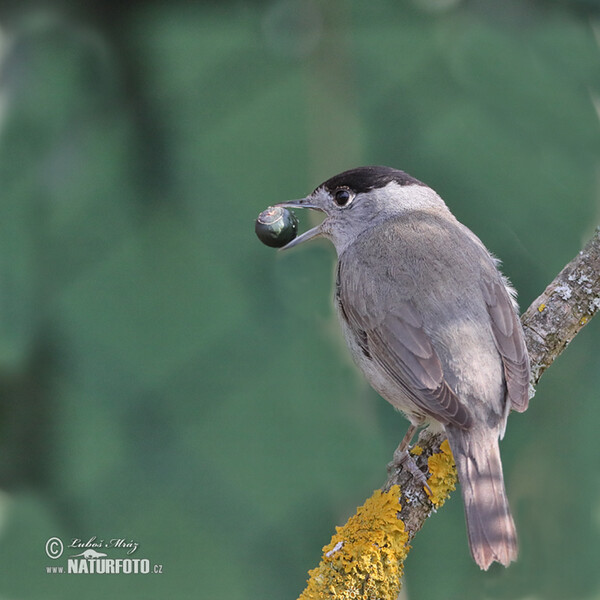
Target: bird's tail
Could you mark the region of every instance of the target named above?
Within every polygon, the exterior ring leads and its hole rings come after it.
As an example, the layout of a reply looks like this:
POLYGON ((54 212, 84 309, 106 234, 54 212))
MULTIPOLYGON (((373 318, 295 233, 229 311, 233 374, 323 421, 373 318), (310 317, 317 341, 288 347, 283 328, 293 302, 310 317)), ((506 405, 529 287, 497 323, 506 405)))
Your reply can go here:
POLYGON ((459 430, 453 429, 447 433, 456 464, 464 504, 469 544, 472 556, 481 569, 487 570, 491 563, 495 561, 507 566, 517 558, 518 548, 516 531, 505 491, 498 439, 492 431, 483 432, 459 430))

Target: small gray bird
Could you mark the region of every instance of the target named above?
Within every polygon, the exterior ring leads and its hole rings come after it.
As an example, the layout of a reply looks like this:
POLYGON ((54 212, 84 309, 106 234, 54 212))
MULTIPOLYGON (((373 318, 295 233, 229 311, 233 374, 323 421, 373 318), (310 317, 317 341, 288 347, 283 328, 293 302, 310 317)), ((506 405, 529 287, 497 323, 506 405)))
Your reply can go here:
POLYGON ((338 257, 334 300, 350 353, 374 389, 409 419, 411 426, 400 449, 406 450, 417 426, 445 431, 456 462, 465 510, 469 543, 474 560, 484 570, 496 561, 506 566, 517 557, 517 538, 505 491, 499 446, 511 408, 522 413, 528 407, 529 361, 515 301, 515 292, 498 269, 498 262, 467 227, 459 223, 436 192, 404 172, 387 167, 371 166, 348 170, 326 181, 306 198, 278 204, 282 207, 306 207, 326 213, 322 223, 285 245, 284 250, 321 235, 333 241, 338 257))

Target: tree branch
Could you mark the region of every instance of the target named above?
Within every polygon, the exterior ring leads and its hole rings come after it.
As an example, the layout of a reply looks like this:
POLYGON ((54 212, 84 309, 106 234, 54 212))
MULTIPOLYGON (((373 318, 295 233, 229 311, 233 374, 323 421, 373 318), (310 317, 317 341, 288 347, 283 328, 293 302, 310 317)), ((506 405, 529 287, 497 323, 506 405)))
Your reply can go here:
MULTIPOLYGON (((308 585, 300 600, 334 598, 380 598, 384 600, 395 600, 399 592, 404 560, 409 550, 408 544, 431 514, 442 505, 456 485, 457 478, 451 452, 443 434, 432 434, 424 430, 411 450, 417 465, 428 477, 431 494, 426 493, 423 488, 407 471, 392 469, 381 491, 377 490, 344 526, 337 528, 337 533, 325 548, 321 563, 311 571, 308 585)), ((531 305, 521 317, 531 364, 531 397, 542 374, 562 352, 579 331, 587 324, 600 308, 600 228, 597 228, 592 238, 581 252, 569 262, 546 289, 531 305)))
POLYGON ((525 334, 532 370, 531 384, 535 386, 546 369, 562 352, 579 331, 587 324, 600 308, 600 226, 592 238, 573 260, 569 262, 546 289, 531 305, 523 315, 521 319, 525 334))

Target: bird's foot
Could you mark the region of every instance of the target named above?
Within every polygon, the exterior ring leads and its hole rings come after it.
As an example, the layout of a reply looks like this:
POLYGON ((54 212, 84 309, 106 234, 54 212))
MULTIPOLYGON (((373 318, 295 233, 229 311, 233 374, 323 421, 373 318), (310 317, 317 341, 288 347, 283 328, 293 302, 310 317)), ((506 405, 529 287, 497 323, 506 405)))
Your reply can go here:
POLYGON ((420 484, 425 488, 430 495, 432 493, 427 481, 425 474, 419 469, 413 457, 410 453, 410 443, 418 426, 410 424, 406 434, 394 452, 392 461, 388 465, 387 469, 389 474, 394 471, 405 470, 420 484))
POLYGON ((388 465, 388 472, 390 473, 394 471, 405 470, 431 495, 432 493, 431 489, 428 484, 426 476, 417 465, 414 458, 410 453, 408 449, 401 449, 399 446, 394 453, 392 461, 388 465))

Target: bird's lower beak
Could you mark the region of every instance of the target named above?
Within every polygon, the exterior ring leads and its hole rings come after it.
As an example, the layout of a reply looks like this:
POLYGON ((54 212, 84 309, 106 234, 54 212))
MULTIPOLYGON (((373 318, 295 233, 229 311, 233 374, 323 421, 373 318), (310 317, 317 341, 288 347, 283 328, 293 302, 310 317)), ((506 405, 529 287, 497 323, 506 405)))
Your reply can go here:
MULTIPOLYGON (((322 233, 322 223, 297 237, 278 250, 286 250, 318 236, 322 233)), ((294 200, 277 204, 276 206, 286 208, 307 208, 323 212, 323 209, 313 203, 307 198, 296 200, 294 200)))

